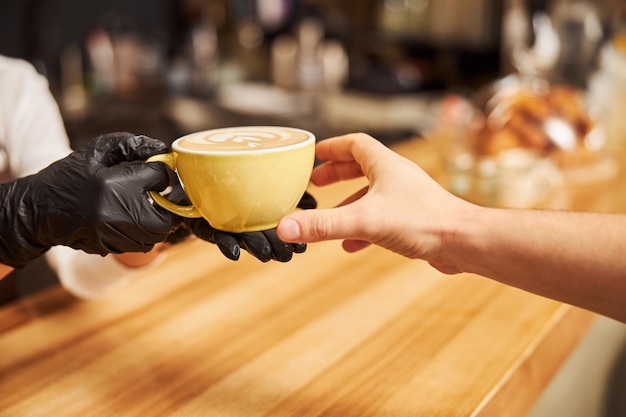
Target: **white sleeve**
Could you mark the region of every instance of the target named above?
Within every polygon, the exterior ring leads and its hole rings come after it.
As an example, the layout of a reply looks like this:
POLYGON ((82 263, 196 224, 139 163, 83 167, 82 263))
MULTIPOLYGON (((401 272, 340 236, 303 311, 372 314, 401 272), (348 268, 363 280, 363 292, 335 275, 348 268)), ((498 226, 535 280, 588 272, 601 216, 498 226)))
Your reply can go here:
POLYGON ((0 142, 8 157, 8 164, 11 175, 15 178, 36 173, 53 162, 68 155, 71 151, 69 142, 58 106, 49 89, 47 79, 38 73, 28 62, 4 57, 0 57, 0 142))
POLYGON ((138 268, 129 268, 122 265, 110 255, 103 257, 96 254, 89 254, 64 246, 55 246, 49 250, 46 255, 48 262, 57 273, 62 285, 70 292, 79 298, 90 299, 100 298, 117 288, 122 287, 130 282, 135 276, 160 264, 165 255, 163 254, 146 266, 138 268))

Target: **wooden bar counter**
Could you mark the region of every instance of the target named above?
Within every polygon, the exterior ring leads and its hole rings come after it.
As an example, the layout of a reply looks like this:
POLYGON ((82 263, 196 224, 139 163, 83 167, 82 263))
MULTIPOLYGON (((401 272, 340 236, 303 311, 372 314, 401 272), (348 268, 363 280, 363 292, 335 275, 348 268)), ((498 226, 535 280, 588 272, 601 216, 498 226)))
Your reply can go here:
MULTIPOLYGON (((214 246, 202 241, 191 241, 172 248, 161 265, 98 301, 80 301, 55 287, 0 309, 0 416, 217 416, 221 417, 300 416, 428 416, 524 416, 596 317, 592 313, 515 289, 475 275, 444 276, 422 261, 409 260, 374 246, 355 254, 343 253, 339 241, 313 244, 289 263, 261 263, 246 253, 238 263, 225 259, 214 246)), ((571 194, 572 209, 626 210, 623 177, 599 186, 582 187, 571 194)), ((394 147, 438 176, 438 160, 425 140, 409 140, 394 147)), ((311 190, 322 206, 333 206, 364 183, 359 180, 311 190)))

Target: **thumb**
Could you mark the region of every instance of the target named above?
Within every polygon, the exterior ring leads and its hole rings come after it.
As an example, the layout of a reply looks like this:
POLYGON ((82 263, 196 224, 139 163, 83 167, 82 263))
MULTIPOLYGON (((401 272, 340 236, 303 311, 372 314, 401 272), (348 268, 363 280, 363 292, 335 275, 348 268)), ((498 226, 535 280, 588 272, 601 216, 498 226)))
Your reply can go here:
POLYGON ((167 169, 164 164, 154 163, 133 162, 128 164, 121 164, 111 167, 102 169, 99 174, 103 176, 110 182, 130 191, 163 191, 169 184, 169 177, 167 169))
POLYGON ((126 132, 115 132, 101 135, 91 140, 87 147, 87 154, 92 161, 104 166, 112 166, 123 162, 138 161, 142 161, 155 154, 167 152, 168 148, 166 144, 159 140, 142 135, 136 135, 126 132))
POLYGON ((292 242, 305 243, 336 239, 357 238, 352 235, 358 226, 354 221, 354 217, 343 207, 328 209, 305 210, 292 213, 282 218, 277 227, 277 233, 279 238, 286 242, 292 242))

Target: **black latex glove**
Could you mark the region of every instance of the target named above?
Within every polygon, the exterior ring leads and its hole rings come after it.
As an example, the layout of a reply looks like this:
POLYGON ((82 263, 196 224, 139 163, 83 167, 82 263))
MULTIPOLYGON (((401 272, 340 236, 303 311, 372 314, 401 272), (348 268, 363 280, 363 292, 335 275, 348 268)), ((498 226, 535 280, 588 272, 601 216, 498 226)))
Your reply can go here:
MULTIPOLYGON (((288 243, 284 242, 278 238, 275 228, 257 232, 233 233, 222 232, 213 228, 203 219, 185 219, 184 221, 188 228, 197 236, 212 243, 216 243, 224 255, 232 260, 238 260, 240 256, 240 249, 244 249, 261 261, 266 262, 273 260, 281 262, 287 262, 291 260, 294 253, 301 253, 305 251, 307 247, 305 243, 288 243)), ((317 203, 313 196, 306 192, 298 205, 299 208, 308 209, 315 208, 317 203)))
MULTIPOLYGON (((216 244, 224 256, 232 260, 238 260, 242 248, 261 261, 266 262, 273 260, 281 262, 287 262, 292 259, 293 253, 303 253, 306 249, 306 243, 286 243, 280 240, 277 236, 275 228, 258 232, 230 233, 217 230, 210 226, 208 222, 202 218, 186 219, 178 229, 168 237, 167 242, 175 243, 185 239, 188 235, 193 234, 206 241, 216 244)), ((177 204, 189 205, 190 203, 177 181, 173 184, 173 191, 166 197, 177 204)), ((297 207, 304 209, 311 209, 317 207, 317 200, 306 191, 297 207)))
POLYGON ((75 152, 33 175, 21 178, 0 186, 0 262, 15 267, 22 267, 55 245, 64 245, 90 253, 101 254, 131 252, 148 252, 156 242, 163 241, 181 221, 179 217, 151 203, 146 196, 146 191, 162 191, 168 184, 168 172, 164 164, 147 164, 142 161, 155 154, 166 152, 168 148, 161 141, 128 133, 111 133, 94 138, 85 149, 75 152))

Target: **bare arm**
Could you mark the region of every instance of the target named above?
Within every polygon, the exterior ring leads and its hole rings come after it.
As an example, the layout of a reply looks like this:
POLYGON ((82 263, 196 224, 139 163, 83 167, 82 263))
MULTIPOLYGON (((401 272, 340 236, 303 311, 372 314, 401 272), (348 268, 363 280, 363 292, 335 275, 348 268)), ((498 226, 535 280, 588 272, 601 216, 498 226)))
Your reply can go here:
POLYGON ((146 266, 150 264, 158 258, 163 252, 168 245, 161 243, 157 243, 153 249, 145 253, 135 252, 131 252, 119 254, 113 254, 112 256, 122 265, 128 268, 140 268, 146 266))
POLYGON ((476 273, 528 291, 585 308, 622 321, 626 323, 626 215, 620 214, 581 213, 548 211, 489 209, 475 208, 448 235, 439 256, 456 265, 457 270, 476 273))
POLYGON ((376 140, 364 134, 353 134, 322 141, 317 146, 317 157, 326 162, 316 167, 311 180, 319 186, 365 175, 369 181, 369 186, 347 199, 340 207, 323 210, 312 210, 293 213, 282 219, 277 232, 283 240, 309 242, 333 239, 344 239, 343 246, 346 251, 356 251, 370 244, 376 244, 410 258, 425 260, 442 272, 450 274, 462 272, 476 273, 537 294, 580 306, 626 322, 626 214, 601 214, 530 210, 516 210, 485 208, 471 204, 447 192, 415 164, 388 149, 376 140))

